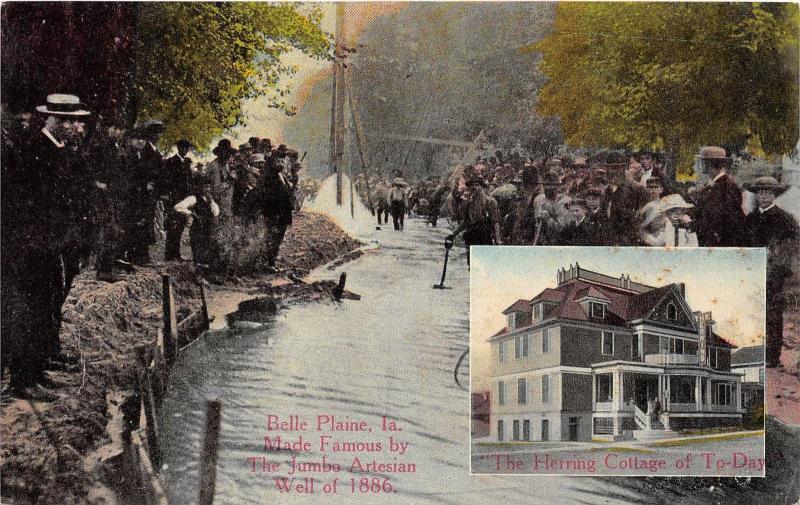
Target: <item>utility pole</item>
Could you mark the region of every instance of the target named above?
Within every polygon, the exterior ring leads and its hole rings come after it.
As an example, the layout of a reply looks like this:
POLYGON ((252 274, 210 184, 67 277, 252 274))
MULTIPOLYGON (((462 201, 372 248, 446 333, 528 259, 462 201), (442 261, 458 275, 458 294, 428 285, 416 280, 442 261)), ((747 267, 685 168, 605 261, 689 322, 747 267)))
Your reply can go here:
POLYGON ((342 206, 342 179, 341 175, 344 147, 343 131, 345 98, 344 59, 346 52, 344 45, 345 37, 345 27, 344 23, 345 3, 336 3, 335 45, 334 50, 333 77, 331 128, 331 167, 336 176, 336 204, 342 206))
MULTIPOLYGON (((366 190, 368 207, 372 208, 371 195, 371 189, 369 183, 369 174, 365 151, 366 150, 365 139, 363 132, 363 126, 360 119, 357 102, 352 91, 352 85, 348 85, 347 90, 347 95, 349 100, 350 110, 356 138, 356 142, 363 173, 366 190)), ((349 69, 346 74, 348 84, 352 84, 352 73, 349 69)))

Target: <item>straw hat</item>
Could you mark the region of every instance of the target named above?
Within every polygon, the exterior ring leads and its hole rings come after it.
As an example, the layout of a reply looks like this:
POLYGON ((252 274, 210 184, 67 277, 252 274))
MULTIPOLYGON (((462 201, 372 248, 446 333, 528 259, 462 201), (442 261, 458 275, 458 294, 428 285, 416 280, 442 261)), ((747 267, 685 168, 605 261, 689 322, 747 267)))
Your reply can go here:
POLYGON ((46 104, 35 107, 37 111, 46 114, 58 116, 89 116, 91 112, 82 108, 83 105, 78 96, 69 94, 48 94, 46 100, 46 104))
POLYGON ((780 183, 774 177, 768 176, 764 176, 756 179, 750 184, 745 184, 745 189, 751 192, 755 193, 761 190, 771 190, 777 196, 788 190, 789 186, 780 183))

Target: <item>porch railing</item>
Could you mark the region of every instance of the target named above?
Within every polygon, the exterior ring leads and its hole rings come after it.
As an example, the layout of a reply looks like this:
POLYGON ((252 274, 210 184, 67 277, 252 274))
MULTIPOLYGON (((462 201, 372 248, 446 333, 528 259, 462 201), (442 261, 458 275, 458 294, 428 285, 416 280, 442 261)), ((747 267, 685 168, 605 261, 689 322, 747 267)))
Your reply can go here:
POLYGON ((687 354, 659 353, 661 354, 649 354, 645 356, 645 363, 657 365, 699 365, 699 355, 687 354))

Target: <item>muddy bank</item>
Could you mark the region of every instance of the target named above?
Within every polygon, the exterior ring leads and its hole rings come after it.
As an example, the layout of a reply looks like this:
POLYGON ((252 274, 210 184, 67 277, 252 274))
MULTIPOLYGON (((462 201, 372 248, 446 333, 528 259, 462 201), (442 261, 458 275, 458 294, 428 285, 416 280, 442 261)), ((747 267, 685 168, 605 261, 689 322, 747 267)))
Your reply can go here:
MULTIPOLYGON (((200 310, 201 300, 198 279, 192 264, 173 262, 140 269, 112 284, 97 282, 92 271, 83 272, 78 278, 62 310, 63 320, 61 340, 64 351, 81 359, 75 371, 48 372, 53 388, 67 397, 53 402, 34 402, 2 396, 1 452, 2 500, 9 503, 115 503, 113 495, 105 486, 105 476, 100 464, 101 448, 110 442, 106 427, 111 418, 109 398, 118 403, 136 389, 137 351, 155 343, 162 321, 162 274, 169 274, 173 280, 179 321, 200 310)), ((214 304, 213 295, 230 289, 274 296, 279 305, 308 302, 332 297, 335 283, 302 284, 285 277, 298 279, 314 268, 343 256, 361 245, 322 215, 301 212, 295 216, 294 225, 288 230, 277 264, 288 273, 284 276, 242 275, 234 277, 208 276, 210 304, 214 304)))

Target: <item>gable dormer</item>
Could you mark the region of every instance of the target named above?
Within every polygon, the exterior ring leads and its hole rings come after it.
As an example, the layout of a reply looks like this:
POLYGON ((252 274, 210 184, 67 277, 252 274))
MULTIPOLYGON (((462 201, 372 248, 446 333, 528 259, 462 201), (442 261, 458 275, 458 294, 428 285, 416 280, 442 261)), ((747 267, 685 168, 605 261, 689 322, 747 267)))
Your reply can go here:
POLYGON ((696 332, 697 330, 697 325, 695 317, 691 309, 686 302, 682 285, 673 284, 661 299, 644 318, 646 320, 677 327, 696 332))
POLYGON ((520 328, 531 325, 531 314, 530 303, 524 299, 520 299, 502 312, 506 315, 507 321, 507 328, 512 331, 518 328, 520 328))
POLYGON ((576 300, 591 319, 600 321, 606 319, 609 314, 609 307, 611 300, 598 289, 594 287, 588 287, 576 293, 576 300))

